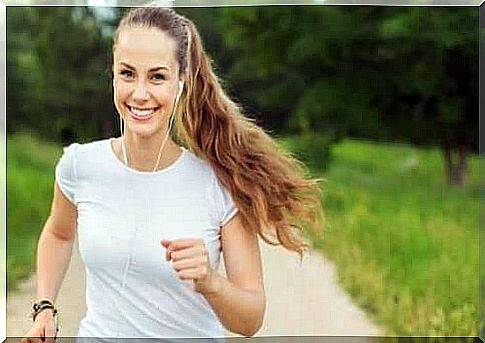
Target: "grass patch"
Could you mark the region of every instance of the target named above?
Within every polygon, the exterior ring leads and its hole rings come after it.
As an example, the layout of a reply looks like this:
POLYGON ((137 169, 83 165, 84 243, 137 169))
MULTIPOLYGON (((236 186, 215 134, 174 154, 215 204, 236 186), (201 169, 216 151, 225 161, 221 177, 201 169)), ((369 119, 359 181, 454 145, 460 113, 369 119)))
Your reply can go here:
POLYGON ((14 290, 19 280, 29 276, 35 267, 35 258, 37 241, 44 223, 48 215, 52 198, 54 177, 54 166, 61 153, 61 148, 53 144, 38 141, 35 137, 24 133, 7 137, 7 276, 7 291, 14 290))
POLYGON ((324 237, 312 237, 315 246, 336 263, 341 284, 352 295, 356 302, 375 318, 377 322, 388 329, 387 335, 406 335, 477 336, 479 331, 479 186, 479 156, 470 156, 470 182, 464 191, 446 185, 442 160, 439 149, 414 148, 409 146, 346 140, 332 148, 332 163, 325 173, 312 172, 327 179, 324 188, 324 201, 327 225, 324 237))

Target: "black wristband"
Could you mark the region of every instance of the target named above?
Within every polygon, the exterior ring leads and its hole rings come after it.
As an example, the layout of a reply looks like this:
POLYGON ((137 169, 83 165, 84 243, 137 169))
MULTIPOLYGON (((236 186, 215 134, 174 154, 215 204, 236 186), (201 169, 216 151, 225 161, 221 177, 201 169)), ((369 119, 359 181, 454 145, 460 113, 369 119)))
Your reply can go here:
POLYGON ((53 303, 49 300, 47 299, 43 299, 39 301, 38 301, 33 304, 33 310, 35 311, 42 306, 47 304, 53 307, 54 307, 53 303))
POLYGON ((33 304, 33 310, 31 315, 34 322, 40 312, 44 311, 45 309, 49 309, 53 310, 53 316, 57 315, 57 311, 54 306, 52 302, 48 300, 42 300, 33 304))

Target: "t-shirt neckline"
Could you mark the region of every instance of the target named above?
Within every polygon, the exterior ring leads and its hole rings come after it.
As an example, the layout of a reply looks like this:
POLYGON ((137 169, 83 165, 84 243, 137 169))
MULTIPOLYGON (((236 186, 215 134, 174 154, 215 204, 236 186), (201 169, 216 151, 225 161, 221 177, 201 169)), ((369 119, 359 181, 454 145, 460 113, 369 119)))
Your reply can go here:
POLYGON ((147 171, 143 171, 137 170, 126 165, 122 161, 118 159, 113 149, 112 142, 115 138, 113 137, 107 140, 107 145, 109 153, 116 163, 122 167, 126 170, 132 173, 142 175, 158 175, 163 174, 175 168, 183 159, 187 151, 185 147, 181 146, 182 152, 178 158, 168 166, 162 169, 153 172, 147 171))

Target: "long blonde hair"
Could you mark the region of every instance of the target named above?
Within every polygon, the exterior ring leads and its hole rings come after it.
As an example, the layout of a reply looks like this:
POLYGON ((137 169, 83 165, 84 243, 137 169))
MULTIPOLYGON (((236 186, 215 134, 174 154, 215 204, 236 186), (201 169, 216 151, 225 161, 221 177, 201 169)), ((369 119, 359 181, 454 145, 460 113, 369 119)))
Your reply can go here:
POLYGON ((321 192, 316 180, 307 176, 305 166, 290 155, 279 148, 273 139, 250 119, 244 116, 240 107, 227 96, 213 70, 211 62, 204 50, 200 35, 192 22, 169 8, 149 6, 132 9, 127 12, 121 20, 114 38, 114 46, 123 27, 155 27, 165 32, 177 42, 176 58, 180 69, 180 74, 185 76, 184 92, 176 112, 176 139, 183 144, 199 157, 210 163, 220 181, 229 191, 238 209, 243 227, 260 235, 263 240, 272 245, 281 244, 286 248, 301 254, 308 246, 297 232, 306 229, 320 231, 323 224, 323 210, 321 202, 321 192))

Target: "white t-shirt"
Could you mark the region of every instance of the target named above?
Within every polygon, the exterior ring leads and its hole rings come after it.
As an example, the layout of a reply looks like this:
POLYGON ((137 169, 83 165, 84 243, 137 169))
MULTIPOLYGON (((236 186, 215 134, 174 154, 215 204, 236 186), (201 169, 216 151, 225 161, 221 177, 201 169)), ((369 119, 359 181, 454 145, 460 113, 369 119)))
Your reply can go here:
POLYGON ((203 295, 193 290, 191 282, 178 279, 170 261, 165 261, 165 248, 159 244, 162 239, 203 238, 207 247, 212 267, 217 269, 220 259, 220 227, 234 216, 237 210, 228 191, 222 186, 211 166, 184 148, 181 156, 166 169, 154 172, 142 172, 127 167, 115 155, 111 146, 112 138, 84 144, 73 143, 66 148, 56 167, 56 180, 62 192, 78 208, 77 229, 80 253, 86 268, 86 296, 87 312, 79 327, 77 337, 224 337, 224 328, 203 295))

